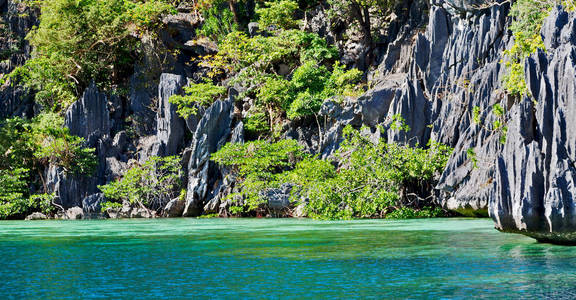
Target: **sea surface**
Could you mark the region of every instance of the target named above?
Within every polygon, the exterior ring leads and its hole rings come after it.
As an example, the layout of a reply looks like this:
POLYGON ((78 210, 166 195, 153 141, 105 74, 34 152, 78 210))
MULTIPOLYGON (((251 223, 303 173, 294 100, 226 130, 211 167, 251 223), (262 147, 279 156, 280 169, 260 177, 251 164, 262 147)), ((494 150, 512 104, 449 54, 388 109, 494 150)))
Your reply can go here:
POLYGON ((270 299, 349 299, 364 298, 391 299, 458 299, 481 298, 508 299, 576 298, 576 247, 540 244, 526 236, 498 233, 489 219, 429 219, 398 221, 375 220, 336 222, 290 219, 160 219, 150 220, 52 221, 0 221, 0 299, 82 299, 103 298, 126 299, 158 299, 175 298, 198 299, 243 299, 247 298, 270 299))

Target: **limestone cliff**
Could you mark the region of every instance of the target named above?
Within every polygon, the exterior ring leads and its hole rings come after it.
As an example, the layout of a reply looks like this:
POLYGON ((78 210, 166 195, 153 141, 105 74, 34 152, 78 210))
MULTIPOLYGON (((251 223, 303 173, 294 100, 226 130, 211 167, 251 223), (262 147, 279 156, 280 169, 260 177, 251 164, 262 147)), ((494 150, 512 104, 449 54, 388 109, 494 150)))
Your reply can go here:
MULTIPOLYGON (((286 129, 284 137, 296 139, 307 145, 312 152, 328 157, 338 148, 344 126, 368 127, 366 134, 423 146, 432 140, 449 145, 455 150, 436 188, 435 195, 445 208, 467 215, 490 215, 500 230, 526 234, 539 239, 570 243, 576 241, 576 187, 576 123, 573 119, 576 115, 576 15, 556 7, 547 19, 541 33, 547 49, 530 56, 525 66, 527 83, 531 96, 520 99, 509 96, 503 91, 502 80, 506 72, 503 53, 513 42, 510 30, 510 2, 435 0, 430 2, 414 0, 404 2, 395 19, 385 28, 386 38, 374 51, 375 55, 368 60, 353 42, 339 40, 340 33, 327 20, 322 6, 308 13, 304 27, 339 45, 343 61, 361 66, 368 64, 371 88, 359 98, 349 98, 341 103, 327 99, 320 112, 324 124, 292 123, 286 129), (508 124, 508 132, 495 131, 474 120, 474 107, 480 108, 480 119, 486 123, 501 117, 508 124), (409 132, 400 132, 389 128, 393 115, 401 115, 410 127, 409 132), (490 111, 498 103, 506 112, 499 117, 490 111)), ((129 165, 155 155, 181 155, 186 175, 187 191, 186 200, 171 211, 170 215, 196 216, 204 212, 216 212, 227 203, 223 200, 234 188, 234 179, 224 175, 228 172, 209 161, 209 156, 229 141, 240 142, 244 140, 243 125, 239 117, 249 104, 238 98, 235 90, 231 90, 227 98, 216 102, 198 116, 185 120, 176 114, 174 105, 167 101, 171 95, 178 94, 195 71, 181 61, 212 50, 196 46, 186 46, 194 34, 186 19, 186 9, 176 16, 165 20, 172 34, 163 38, 167 45, 179 45, 183 53, 162 67, 145 62, 136 67, 127 100, 101 94, 95 86, 89 87, 81 98, 67 110, 66 123, 73 133, 85 137, 90 145, 98 150, 100 165, 94 178, 68 178, 52 167, 48 173, 49 184, 64 207, 83 206, 88 210, 95 210, 93 200, 102 199, 96 186, 108 182, 121 174, 129 165), (128 116, 134 118, 130 135, 121 126, 128 116)), ((17 3, 0 0, 0 11, 10 33, 21 39, 34 22, 34 17, 14 19, 17 3)), ((16 95, 24 92, 9 87, 0 93, 0 117, 34 111, 29 104, 15 104, 16 95)), ((13 39, 0 38, 0 54, 9 58, 0 64, 0 74, 8 72, 13 64, 20 65, 30 52, 26 45, 17 52, 7 52, 14 44, 13 39)), ((175 207, 174 199, 168 206, 175 207)))

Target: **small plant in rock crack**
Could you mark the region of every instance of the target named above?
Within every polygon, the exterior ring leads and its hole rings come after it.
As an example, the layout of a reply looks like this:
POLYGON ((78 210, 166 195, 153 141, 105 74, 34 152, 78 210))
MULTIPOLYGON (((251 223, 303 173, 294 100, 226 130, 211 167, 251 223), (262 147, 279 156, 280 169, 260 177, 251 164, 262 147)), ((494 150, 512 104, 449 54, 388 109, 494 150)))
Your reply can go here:
POLYGON ((505 144, 508 128, 506 125, 508 121, 506 117, 506 113, 504 109, 501 104, 497 103, 492 106, 490 113, 493 117, 492 121, 491 126, 485 126, 484 122, 489 115, 482 119, 482 111, 480 107, 476 106, 473 108, 472 115, 472 119, 474 123, 479 125, 485 129, 497 134, 499 134, 499 139, 502 144, 505 144))

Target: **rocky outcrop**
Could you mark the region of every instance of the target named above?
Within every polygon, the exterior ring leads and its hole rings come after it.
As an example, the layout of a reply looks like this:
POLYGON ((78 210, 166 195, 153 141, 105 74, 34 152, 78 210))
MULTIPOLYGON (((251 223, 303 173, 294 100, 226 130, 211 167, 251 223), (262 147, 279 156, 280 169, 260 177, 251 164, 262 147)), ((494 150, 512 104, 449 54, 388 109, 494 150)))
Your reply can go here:
POLYGON ((437 188, 441 193, 438 199, 446 208, 470 215, 487 215, 489 201, 494 192, 493 186, 495 167, 495 158, 502 150, 503 146, 500 142, 500 134, 485 126, 493 121, 492 106, 497 103, 508 109, 512 104, 501 90, 501 82, 505 71, 501 63, 503 52, 507 47, 511 38, 507 28, 510 3, 483 7, 476 1, 434 1, 430 9, 427 30, 422 33, 416 26, 421 18, 422 2, 413 1, 405 27, 397 31, 396 38, 389 43, 376 73, 371 75, 374 87, 357 100, 351 99, 340 104, 332 102, 325 103, 320 114, 329 119, 322 138, 322 153, 325 158, 339 146, 342 128, 346 125, 358 126, 363 125, 370 127, 370 132, 374 137, 385 136, 387 140, 425 146, 431 139, 454 147, 455 151, 439 181, 437 188), (483 124, 475 124, 472 119, 473 107, 481 107, 483 124), (408 126, 399 131, 397 122, 404 123, 408 126), (479 161, 467 154, 471 148, 479 161), (380 133, 379 124, 384 131, 380 133))
POLYGON ((47 220, 48 218, 45 214, 38 212, 34 212, 26 217, 25 220, 47 220))
POLYGON ((540 51, 529 58, 526 64, 526 81, 533 98, 527 98, 515 107, 510 117, 511 122, 503 152, 498 156, 495 186, 496 192, 490 203, 490 214, 496 223, 497 228, 504 231, 522 233, 543 241, 576 244, 576 167, 574 159, 576 155, 576 69, 576 14, 566 12, 559 7, 547 18, 542 28, 542 36, 546 46, 546 52, 540 51))
POLYGON ((236 92, 231 90, 228 99, 224 101, 218 100, 211 107, 207 109, 204 115, 198 124, 190 148, 190 157, 187 165, 188 173, 188 183, 184 216, 198 216, 202 211, 203 207, 209 200, 211 189, 214 184, 221 180, 219 171, 216 165, 210 161, 210 155, 218 150, 228 141, 231 131, 234 109, 234 100, 236 96, 236 92))
POLYGON ((172 200, 166 205, 166 206, 163 211, 164 211, 163 216, 166 217, 180 217, 183 215, 186 203, 185 199, 177 198, 172 200))
MULTIPOLYGON (((24 4, 19 1, 11 0, 4 0, 0 2, 0 80, 15 68, 24 64, 31 54, 31 48, 25 37, 33 26, 37 24, 37 12, 31 8, 26 8, 24 4)), ((25 88, 8 82, 4 86, 0 86, 0 118, 12 116, 32 116, 33 98, 25 88)))
MULTIPOLYGON (((96 172, 87 176, 69 174, 62 169, 55 166, 49 166, 46 176, 48 190, 56 195, 56 203, 60 205, 65 209, 76 207, 83 207, 84 199, 99 192, 97 185, 106 183, 105 174, 113 173, 117 165, 108 160, 109 153, 113 153, 118 154, 119 150, 111 145, 110 136, 112 124, 110 117, 109 97, 99 91, 95 84, 91 84, 86 90, 81 98, 72 104, 66 112, 65 121, 65 126, 69 129, 72 134, 82 137, 86 139, 86 146, 95 148, 99 163, 96 172)), ((122 138, 118 137, 118 144, 122 138)), ((92 200, 88 199, 86 201, 90 202, 92 200)))
MULTIPOLYGON (((428 30, 423 34, 415 34, 410 56, 385 56, 380 67, 380 80, 385 80, 387 76, 405 74, 404 82, 397 86, 388 109, 373 110, 378 124, 395 115, 402 116, 411 130, 402 132, 387 130, 387 139, 423 145, 431 139, 453 146, 455 150, 436 186, 441 193, 439 200, 446 208, 470 215, 490 215, 500 230, 525 234, 541 240, 559 243, 576 243, 576 206, 574 201, 576 178, 574 159, 576 155, 576 122, 570 121, 576 112, 576 15, 560 8, 554 9, 542 27, 542 36, 547 50, 532 55, 526 62, 526 80, 531 96, 521 100, 504 94, 501 83, 506 71, 503 65, 503 51, 511 45, 512 39, 507 28, 509 3, 487 6, 471 1, 437 1, 431 8, 428 30), (508 131, 496 130, 490 125, 495 119, 508 123, 508 131), (505 109, 505 116, 498 117, 492 110, 496 103, 505 109), (473 121, 473 107, 478 107, 480 123, 473 121)), ((369 93, 363 97, 377 98, 376 94, 369 93)), ((375 126, 363 119, 363 125, 375 126)))
POLYGON ((65 209, 77 206, 82 206, 83 199, 97 192, 96 186, 98 185, 97 179, 93 177, 75 176, 67 173, 62 169, 55 166, 50 166, 46 175, 46 182, 49 193, 54 193, 56 197, 55 203, 62 206, 65 209))
POLYGON ((267 205, 272 215, 276 217, 281 216, 285 216, 291 207, 290 197, 293 186, 289 184, 284 184, 278 188, 270 188, 265 190, 261 192, 260 196, 267 200, 267 205))
POLYGON ((93 146, 100 137, 110 134, 111 125, 110 116, 110 111, 108 107, 108 96, 100 92, 93 82, 86 90, 81 98, 70 106, 66 112, 65 125, 69 129, 71 134, 85 138, 93 146))
POLYGON ((160 153, 157 154, 163 156, 177 155, 183 144, 186 127, 185 121, 177 114, 175 105, 169 102, 169 100, 172 95, 179 94, 186 83, 186 78, 182 76, 173 74, 166 74, 161 75, 158 91, 159 95, 157 117, 157 135, 160 146, 160 153))
POLYGON ((85 218, 96 218, 100 217, 102 213, 101 206, 102 203, 105 202, 105 198, 103 194, 101 193, 97 193, 86 197, 82 200, 82 205, 83 213, 85 218))
POLYGON ((83 209, 79 207, 72 207, 66 211, 66 219, 73 220, 80 220, 84 218, 84 216, 83 209))

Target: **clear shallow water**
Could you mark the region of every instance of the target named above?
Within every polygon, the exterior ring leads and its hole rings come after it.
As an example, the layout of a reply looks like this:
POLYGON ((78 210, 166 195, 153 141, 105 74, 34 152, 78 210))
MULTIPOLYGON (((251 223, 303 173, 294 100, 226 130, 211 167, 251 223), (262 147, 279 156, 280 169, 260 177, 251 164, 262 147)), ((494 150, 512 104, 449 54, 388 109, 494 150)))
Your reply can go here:
POLYGON ((548 297, 572 299, 576 298, 576 247, 557 246, 537 243, 528 237, 495 232, 491 220, 445 219, 397 221, 374 220, 346 222, 318 222, 309 220, 185 219, 163 219, 159 220, 53 221, 40 222, 0 221, 0 298, 72 298, 230 298, 325 298, 515 298, 522 297, 539 298, 548 297))

